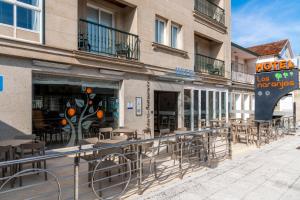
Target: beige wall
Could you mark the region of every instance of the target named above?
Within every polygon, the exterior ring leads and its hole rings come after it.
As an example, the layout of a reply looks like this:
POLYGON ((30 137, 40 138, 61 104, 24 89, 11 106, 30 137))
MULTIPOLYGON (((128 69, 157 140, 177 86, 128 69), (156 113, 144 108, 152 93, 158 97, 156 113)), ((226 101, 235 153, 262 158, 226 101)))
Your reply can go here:
POLYGON ((0 100, 1 104, 0 109, 0 139, 3 138, 12 137, 16 134, 31 134, 32 125, 31 118, 32 90, 31 79, 32 77, 30 68, 22 67, 18 66, 26 66, 31 64, 24 60, 17 61, 13 59, 9 59, 2 56, 0 56, 0 73, 4 78, 4 90, 0 94, 0 100))
POLYGON ((47 0, 45 7, 46 7, 45 12, 45 44, 51 46, 57 47, 65 49, 69 49, 73 50, 77 49, 77 28, 78 24, 77 0, 47 0))

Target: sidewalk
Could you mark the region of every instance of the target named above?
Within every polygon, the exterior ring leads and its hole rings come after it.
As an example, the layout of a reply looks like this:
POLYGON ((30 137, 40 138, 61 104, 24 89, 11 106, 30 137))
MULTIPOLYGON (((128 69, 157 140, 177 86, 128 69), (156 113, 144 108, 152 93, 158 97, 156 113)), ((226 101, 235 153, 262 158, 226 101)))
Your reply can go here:
POLYGON ((248 200, 300 200, 300 150, 295 149, 300 145, 300 134, 293 136, 286 136, 284 138, 267 145, 263 146, 259 149, 255 149, 251 147, 251 150, 237 153, 233 155, 233 160, 228 160, 220 164, 217 168, 205 170, 193 173, 190 176, 169 185, 153 192, 148 192, 138 198, 140 200, 165 200, 169 199, 180 200, 241 200, 239 199, 248 200))

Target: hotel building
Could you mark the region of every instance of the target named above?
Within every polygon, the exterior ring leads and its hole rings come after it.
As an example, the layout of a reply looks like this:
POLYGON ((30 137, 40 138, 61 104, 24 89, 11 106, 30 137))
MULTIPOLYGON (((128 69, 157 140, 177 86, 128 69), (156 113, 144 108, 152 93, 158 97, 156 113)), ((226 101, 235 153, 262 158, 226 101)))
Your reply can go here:
MULTIPOLYGON (((143 129, 150 128, 152 132, 151 137, 162 128, 176 129, 185 127, 189 130, 196 130, 209 123, 211 119, 228 119, 228 95, 231 88, 231 52, 230 27, 231 21, 230 0, 175 0, 171 1, 131 0, 0 0, 0 74, 2 85, 0 92, 0 138, 11 138, 18 134, 46 134, 55 135, 68 132, 80 124, 83 137, 100 128, 107 127, 125 127, 137 129, 140 136, 143 129), (69 121, 64 121, 65 117, 70 117, 69 121), (70 108, 75 109, 69 113, 70 108), (74 127, 70 127, 71 122, 74 127)), ((252 53, 246 52, 247 56, 252 57, 252 53)))

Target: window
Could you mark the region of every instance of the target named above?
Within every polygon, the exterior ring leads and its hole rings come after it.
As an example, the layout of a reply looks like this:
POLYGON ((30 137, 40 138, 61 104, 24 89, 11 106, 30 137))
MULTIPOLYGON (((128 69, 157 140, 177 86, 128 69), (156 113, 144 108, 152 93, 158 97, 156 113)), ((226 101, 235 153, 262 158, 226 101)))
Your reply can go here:
POLYGON ((35 31, 40 31, 41 13, 41 0, 12 0, 5 2, 1 0, 0 1, 0 23, 1 23, 14 26, 15 30, 17 28, 21 28, 30 30, 35 31), (13 22, 16 21, 16 24, 13 22))
POLYGON ((165 30, 166 22, 163 20, 157 18, 155 22, 155 41, 156 43, 165 44, 165 30))
POLYGON ((13 6, 12 4, 0 1, 0 23, 11 25, 13 25, 13 6))
POLYGON ((39 29, 39 19, 40 21, 39 15, 40 13, 34 10, 29 9, 21 7, 17 7, 17 27, 23 28, 31 30, 38 31, 39 29))
POLYGON ((172 24, 171 27, 171 47, 176 48, 178 48, 178 39, 180 28, 176 25, 172 24))
POLYGON ((39 6, 39 0, 17 0, 20 2, 28 4, 34 6, 39 6))

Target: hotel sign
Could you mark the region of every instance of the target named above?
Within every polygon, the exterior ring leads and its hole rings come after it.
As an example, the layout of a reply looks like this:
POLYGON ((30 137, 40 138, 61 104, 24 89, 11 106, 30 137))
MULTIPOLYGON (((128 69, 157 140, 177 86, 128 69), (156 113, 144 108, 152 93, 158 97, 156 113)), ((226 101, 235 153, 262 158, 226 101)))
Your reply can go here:
POLYGON ((299 89, 299 73, 298 69, 292 60, 283 60, 277 61, 264 63, 260 63, 256 65, 255 83, 255 120, 271 120, 272 118, 274 109, 278 101, 284 96, 290 92, 294 90, 299 89))

